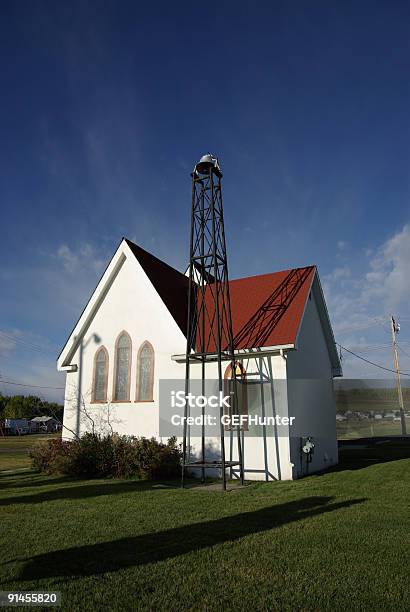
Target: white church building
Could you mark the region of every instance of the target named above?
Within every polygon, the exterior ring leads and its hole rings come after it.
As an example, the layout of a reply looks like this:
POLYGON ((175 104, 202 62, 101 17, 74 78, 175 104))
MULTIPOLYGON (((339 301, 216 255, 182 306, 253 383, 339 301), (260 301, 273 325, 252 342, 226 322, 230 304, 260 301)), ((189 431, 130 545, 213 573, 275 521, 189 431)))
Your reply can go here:
MULTIPOLYGON (((242 432, 245 478, 249 480, 288 480, 325 469, 338 462, 333 378, 343 374, 317 270, 312 266, 238 279, 230 281, 230 290, 235 353, 241 380, 242 408, 249 414, 279 414, 294 418, 295 426, 281 426, 280 430, 262 426, 256 431, 244 426, 242 432), (276 319, 271 320, 266 304, 272 302, 272 295, 276 301, 276 319), (311 452, 305 453, 307 441, 311 452)), ((188 277, 125 238, 121 242, 58 357, 58 370, 66 372, 63 438, 70 439, 90 430, 161 439, 159 398, 160 380, 185 380, 185 371, 188 277)), ((230 446, 229 435, 225 441, 227 455, 235 459, 236 444, 230 446)), ((207 437, 207 445, 218 452, 219 437, 207 437)), ((191 436, 190 442, 194 455, 201 441, 191 436)), ((201 378, 200 366, 192 365, 191 372, 194 377, 201 378)))

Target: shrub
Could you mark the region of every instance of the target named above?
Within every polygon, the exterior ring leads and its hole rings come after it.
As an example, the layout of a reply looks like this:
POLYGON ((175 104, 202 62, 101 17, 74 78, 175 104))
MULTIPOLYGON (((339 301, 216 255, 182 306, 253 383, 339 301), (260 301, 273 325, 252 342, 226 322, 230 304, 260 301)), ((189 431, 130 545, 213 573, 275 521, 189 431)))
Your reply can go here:
POLYGON ((90 478, 99 477, 107 477, 111 475, 112 466, 114 461, 112 438, 108 436, 101 437, 96 434, 86 433, 77 441, 70 442, 71 448, 70 458, 65 467, 66 473, 77 476, 90 478))
POLYGON ((33 467, 43 472, 49 473, 58 472, 61 470, 56 469, 56 463, 60 463, 68 458, 71 450, 71 443, 63 441, 60 439, 51 439, 38 442, 29 452, 33 467))
POLYGON ((112 475, 119 478, 125 478, 133 476, 139 476, 139 469, 135 447, 135 440, 124 436, 113 435, 112 437, 114 452, 114 460, 112 472, 112 475))
POLYGON ((87 433, 78 440, 63 442, 59 440, 51 440, 39 443, 31 453, 33 466, 44 472, 51 473, 59 473, 86 478, 105 477, 111 477, 124 478, 133 476, 143 479, 167 479, 180 476, 181 452, 177 444, 176 438, 171 438, 166 445, 153 439, 139 438, 132 438, 115 434, 103 436, 87 433))
POLYGON ((159 443, 155 439, 137 438, 134 442, 138 468, 138 474, 140 478, 152 480, 159 479, 168 479, 177 477, 180 473, 181 459, 181 453, 177 445, 176 438, 170 438, 167 444, 159 443))

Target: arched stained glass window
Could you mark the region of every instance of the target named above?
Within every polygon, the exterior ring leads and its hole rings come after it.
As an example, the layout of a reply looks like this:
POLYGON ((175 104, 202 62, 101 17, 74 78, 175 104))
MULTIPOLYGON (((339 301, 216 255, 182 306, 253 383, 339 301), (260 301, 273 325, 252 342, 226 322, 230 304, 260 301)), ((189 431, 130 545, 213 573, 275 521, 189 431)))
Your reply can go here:
POLYGON ((107 401, 108 364, 108 353, 105 347, 100 347, 95 354, 94 363, 93 392, 92 398, 94 402, 103 402, 107 401))
POLYGON ((131 338, 127 332, 124 331, 118 336, 115 347, 115 365, 114 386, 113 401, 129 401, 130 391, 131 350, 131 338))
POLYGON ((154 366, 154 350, 151 344, 146 340, 141 346, 138 353, 137 366, 137 384, 136 401, 153 401, 154 366))

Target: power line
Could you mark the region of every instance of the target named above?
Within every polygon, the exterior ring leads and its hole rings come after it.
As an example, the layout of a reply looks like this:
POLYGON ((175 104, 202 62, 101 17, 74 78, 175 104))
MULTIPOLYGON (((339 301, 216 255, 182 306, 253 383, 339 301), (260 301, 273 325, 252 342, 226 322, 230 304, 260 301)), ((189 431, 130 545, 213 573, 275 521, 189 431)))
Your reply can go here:
POLYGON ((0 335, 16 343, 20 343, 33 350, 39 351, 47 353, 54 353, 53 349, 48 349, 27 341, 15 336, 12 336, 0 330, 0 335))
MULTIPOLYGON (((396 374, 396 371, 392 369, 382 366, 367 359, 348 349, 340 344, 336 342, 337 345, 343 350, 351 354, 365 362, 378 368, 396 374)), ((401 372, 401 374, 406 376, 410 376, 410 372, 401 372)))
POLYGON ((27 367, 27 360, 30 359, 29 363, 30 367, 41 368, 47 368, 55 370, 56 366, 55 361, 51 359, 47 364, 45 355, 44 358, 41 362, 37 362, 36 358, 33 354, 30 358, 25 355, 24 356, 15 354, 11 358, 2 356, 1 358, 4 363, 7 362, 7 365, 16 365, 27 367))
POLYGON ((387 328, 386 330, 386 324, 383 322, 384 320, 383 316, 378 318, 373 318, 373 319, 377 325, 378 325, 382 328, 385 333, 390 333, 390 330, 387 328))
POLYGON ((381 349, 385 350, 390 346, 387 344, 382 344, 378 345, 374 344, 375 345, 357 345, 357 347, 361 350, 366 350, 368 351, 381 349))
MULTIPOLYGON (((362 324, 355 324, 345 327, 340 327, 339 331, 345 333, 351 332, 354 331, 360 331, 368 329, 372 327, 374 327, 380 323, 376 321, 374 322, 370 322, 362 324)), ((382 326, 384 331, 386 331, 384 327, 382 326)))
POLYGON ((64 390, 64 388, 62 387, 45 386, 37 385, 33 385, 11 381, 5 380, 4 379, 0 378, 0 382, 6 384, 24 387, 35 388, 45 389, 64 390))
MULTIPOLYGON (((44 368, 51 369, 55 372, 55 364, 52 363, 48 364, 32 362, 30 366, 35 369, 40 368, 44 368)), ((22 359, 20 360, 7 360, 7 365, 16 365, 21 366, 22 364, 26 367, 26 361, 22 359)))
POLYGON ((410 354, 408 353, 397 343, 397 346, 401 352, 405 355, 410 358, 410 354))

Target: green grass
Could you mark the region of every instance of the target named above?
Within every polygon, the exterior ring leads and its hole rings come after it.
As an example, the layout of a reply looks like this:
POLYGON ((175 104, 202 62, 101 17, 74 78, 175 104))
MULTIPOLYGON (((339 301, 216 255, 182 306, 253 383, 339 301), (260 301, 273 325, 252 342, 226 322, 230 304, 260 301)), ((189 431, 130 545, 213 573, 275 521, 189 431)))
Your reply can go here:
MULTIPOLYGON (((393 421, 379 421, 367 420, 349 419, 348 421, 338 422, 336 427, 338 439, 351 439, 365 437, 402 435, 401 422, 393 421)), ((410 420, 407 418, 407 429, 410 430, 410 420)))
POLYGON ((152 484, 132 481, 79 481, 28 473, 0 476, 0 503, 2 512, 1 581, 0 590, 62 590, 62 610, 249 610, 408 610, 410 601, 408 567, 410 540, 409 486, 410 482, 410 448, 402 443, 376 445, 370 449, 342 450, 342 465, 335 471, 294 482, 258 483, 226 493, 203 489, 153 488, 152 484))
POLYGON ((61 434, 29 434, 31 435, 14 436, 0 437, 0 472, 6 470, 11 470, 31 467, 31 461, 29 457, 29 451, 38 441, 55 438, 61 436, 61 434))

